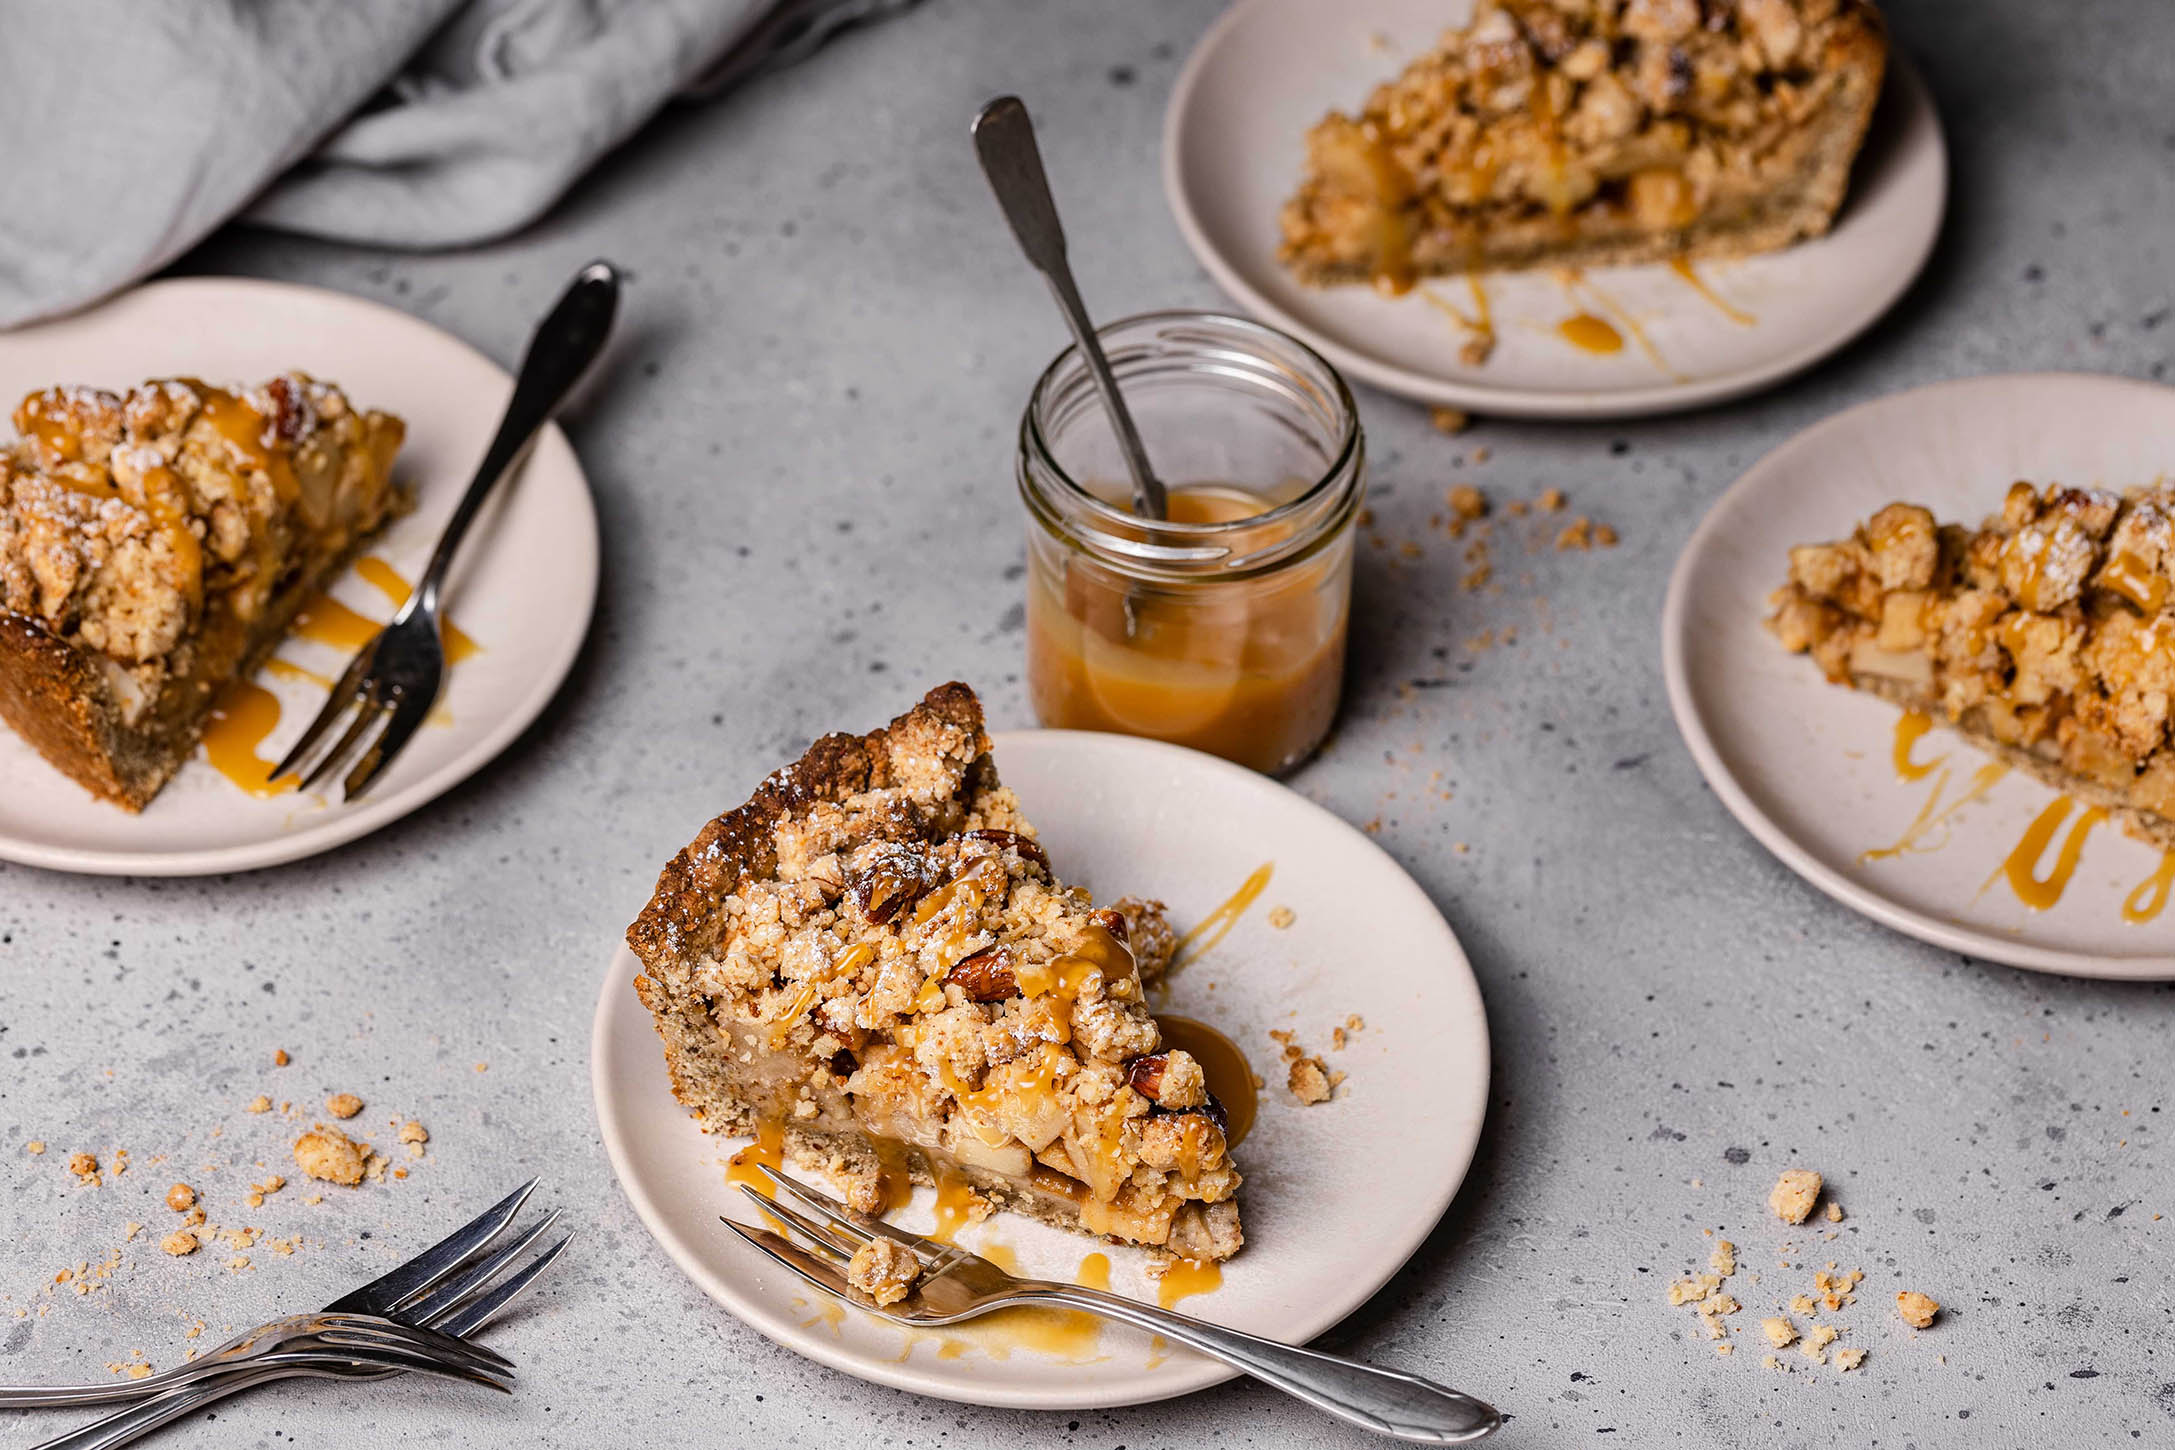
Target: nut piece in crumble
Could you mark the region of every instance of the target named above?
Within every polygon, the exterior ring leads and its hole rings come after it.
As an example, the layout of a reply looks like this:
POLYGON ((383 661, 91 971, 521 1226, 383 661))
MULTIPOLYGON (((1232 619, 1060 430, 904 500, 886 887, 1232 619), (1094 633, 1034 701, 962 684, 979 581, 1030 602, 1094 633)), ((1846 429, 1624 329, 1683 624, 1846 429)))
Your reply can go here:
POLYGON ((1927 1295, 1916 1291, 1901 1291, 1896 1296, 1897 1312, 1905 1323, 1916 1329, 1924 1329, 1930 1327, 1941 1306, 1927 1295))
POLYGON ((1303 182, 1282 211, 1280 259, 1310 285, 1365 281, 1394 294, 1427 277, 1509 268, 1619 264, 1770 251, 1827 231, 1881 89, 1887 45, 1879 13, 1863 0, 1479 0, 1471 21, 1375 90, 1356 117, 1333 111, 1309 132, 1303 182))
POLYGON ((345 1186, 354 1186, 361 1183, 367 1167, 367 1146, 352 1139, 339 1129, 320 1124, 300 1136, 293 1145, 293 1155, 297 1163, 309 1177, 345 1186))
POLYGON ((125 395, 62 386, 29 395, 14 411, 15 439, 0 445, 0 716, 57 767, 94 794, 132 811, 141 810, 190 753, 222 688, 253 673, 287 630, 295 613, 406 502, 391 483, 391 465, 404 431, 398 418, 354 409, 338 388, 292 372, 247 390, 227 390, 187 378, 148 382, 125 395))
POLYGON ((863 1245, 852 1256, 846 1274, 847 1284, 880 1307, 904 1300, 922 1274, 920 1260, 910 1249, 890 1239, 878 1237, 863 1245))
POLYGON ((1982 750, 2108 812, 2132 835, 2175 850, 2175 615, 2175 489, 2158 486, 2126 493, 2012 484, 1998 513, 1977 529, 1937 523, 1930 510, 1899 502, 1883 508, 1845 539, 1791 549, 1786 583, 1770 599, 1769 627, 1788 650, 1809 654, 1828 678, 1945 722, 1982 750))
POLYGON ((1821 1175, 1814 1171, 1802 1169, 1787 1169, 1780 1175, 1769 1196, 1770 1207, 1777 1217, 1790 1224, 1801 1224, 1807 1219, 1818 1200, 1822 1185, 1821 1175))
POLYGON ((1226 1259, 1242 1242, 1224 1119, 1189 1053, 1166 1047, 1141 988, 1167 965, 1174 939, 1158 903, 1126 899, 1104 909, 1060 881, 1012 793, 1000 784, 974 693, 953 683, 873 735, 830 735, 764 782, 749 803, 714 820, 662 873, 656 894, 628 936, 645 969, 634 984, 659 1029, 675 1094, 715 1133, 777 1132, 791 1161, 831 1173, 857 1210, 882 1213, 914 1182, 935 1182, 1056 1224, 1203 1259, 1226 1259))

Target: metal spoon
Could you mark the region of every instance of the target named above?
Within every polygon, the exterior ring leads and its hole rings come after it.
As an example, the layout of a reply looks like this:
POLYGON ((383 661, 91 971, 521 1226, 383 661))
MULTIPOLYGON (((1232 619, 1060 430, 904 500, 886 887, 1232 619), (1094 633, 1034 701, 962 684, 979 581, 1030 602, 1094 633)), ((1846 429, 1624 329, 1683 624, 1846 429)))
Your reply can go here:
POLYGON ((988 102, 976 116, 971 129, 980 164, 1029 262, 1044 274, 1103 399, 1131 475, 1134 513, 1158 521, 1168 517, 1166 492, 1154 473, 1069 268, 1064 237, 1027 109, 1017 97, 1003 96, 988 102))

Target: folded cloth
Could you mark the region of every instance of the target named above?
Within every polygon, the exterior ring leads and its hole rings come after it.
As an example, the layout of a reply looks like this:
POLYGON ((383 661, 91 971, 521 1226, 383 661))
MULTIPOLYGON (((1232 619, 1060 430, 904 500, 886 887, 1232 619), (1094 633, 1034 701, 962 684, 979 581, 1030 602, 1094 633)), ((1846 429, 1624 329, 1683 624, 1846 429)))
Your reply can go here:
POLYGON ((587 168, 682 92, 708 93, 765 65, 797 59, 843 25, 902 8, 912 0, 194 0, 0 0, 0 301, 0 328, 79 307, 165 265, 229 218, 330 238, 411 249, 468 245, 503 236, 540 216, 587 168))

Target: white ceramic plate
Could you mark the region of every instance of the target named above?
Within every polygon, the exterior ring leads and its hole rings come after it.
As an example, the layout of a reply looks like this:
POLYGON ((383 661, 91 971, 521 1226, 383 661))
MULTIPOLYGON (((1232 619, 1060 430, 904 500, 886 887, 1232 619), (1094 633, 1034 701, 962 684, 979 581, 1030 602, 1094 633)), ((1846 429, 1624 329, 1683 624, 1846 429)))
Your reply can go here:
MULTIPOLYGON (((103 874, 191 875, 251 869, 289 861, 347 842, 412 811, 464 779, 503 749, 537 716, 572 665, 590 622, 599 568, 596 515, 580 465, 561 430, 547 427, 520 473, 499 489, 467 539, 448 595, 450 616, 483 650, 452 669, 437 721, 419 732, 370 794, 355 806, 293 793, 254 798, 196 755, 139 817, 94 799, 0 727, 0 858, 56 869, 103 874)), ((251 383, 293 368, 338 383, 358 405, 392 411, 408 424, 397 470, 417 492, 417 508, 368 547, 410 581, 419 576, 435 539, 483 454, 513 384, 506 372, 467 344, 405 313, 341 294, 268 281, 184 278, 146 285, 86 313, 0 336, 0 400, 63 381, 123 390, 147 378, 180 374, 251 383)), ((264 673, 257 680, 280 699, 281 721, 257 753, 276 762, 326 698, 323 686, 264 673)), ((346 651, 290 637, 277 654, 330 680, 345 667, 346 651)), ((389 599, 351 572, 332 593, 375 620, 390 617, 389 599)))
MULTIPOLYGON (((1222 903, 1263 863, 1275 863, 1271 882, 1220 945, 1176 974, 1166 1009, 1220 1025, 1266 1079, 1256 1126, 1239 1147, 1247 1247, 1226 1266, 1221 1288, 1183 1302, 1189 1314, 1299 1343, 1318 1335, 1372 1295, 1420 1244, 1458 1189, 1479 1138, 1489 1074, 1489 1047, 1479 990, 1456 938, 1422 890, 1370 839, 1297 794, 1240 767, 1178 747, 1108 734, 1049 731, 998 735, 996 762, 1036 823, 1061 876, 1107 899, 1132 891, 1162 896, 1182 929, 1222 903), (1302 1109, 1288 1093, 1271 1028, 1286 1028, 1350 1077, 1332 1102, 1302 1109), (1344 1051, 1329 1051, 1330 1029, 1357 1013, 1366 1023, 1344 1051), (1284 931, 1266 922, 1278 904, 1296 912, 1284 931)), ((643 1221, 680 1267, 727 1310, 784 1346, 859 1377, 919 1393, 987 1405, 1072 1409, 1143 1402, 1189 1392, 1231 1377, 1233 1371, 1120 1326, 1103 1326, 1088 1352, 1052 1356, 990 1323, 917 1336, 859 1311, 841 1311, 733 1236, 717 1216, 753 1217, 722 1167, 739 1143, 705 1135, 671 1097, 656 1032, 630 985, 639 963, 622 947, 604 983, 592 1037, 592 1079, 602 1134, 618 1178, 643 1221)), ((960 1234, 963 1244, 1010 1246, 1026 1273, 1071 1279, 1088 1251, 1108 1254, 1115 1291, 1152 1298, 1143 1254, 1003 1214, 960 1234)), ((931 1226, 931 1192, 921 1188, 899 1221, 922 1231, 931 1226)))
MULTIPOLYGON (((1898 55, 1848 198, 1829 236, 1770 255, 1697 267, 1703 282, 1750 322, 1739 321, 1665 266, 1596 269, 1574 290, 1547 273, 1497 274, 1485 280, 1499 342, 1480 367, 1460 362, 1464 330, 1419 292, 1388 300, 1363 285, 1314 290, 1302 286, 1276 261, 1280 208, 1301 177, 1306 131, 1330 108, 1354 113, 1372 89, 1470 15, 1469 0, 1240 0, 1204 35, 1179 79, 1165 120, 1164 175, 1167 197, 1187 243, 1218 284, 1258 317, 1299 335, 1348 373, 1395 394, 1503 417, 1626 417, 1683 409, 1744 395, 1808 366, 1844 345, 1888 309, 1915 277, 1934 243, 1945 205, 1948 161, 1937 115, 1923 83, 1898 55), (1582 353, 1556 333, 1557 324, 1582 311, 1601 316, 1626 336, 1620 353, 1582 353)), ((1469 315, 1474 310, 1466 283, 1422 284, 1469 315)))
MULTIPOLYGON (((2074 876, 2057 905, 2035 914, 1995 874, 2057 792, 2016 771, 1925 839, 1923 849, 1867 863, 1861 853, 1898 842, 1942 783, 1943 769, 1906 784, 1891 763, 1898 712, 1883 701, 1827 683, 1808 658, 1786 654, 1764 627, 1767 595, 1784 580, 1789 546, 1839 538, 1888 501, 1919 502, 1944 521, 1974 524, 1996 512, 2013 480, 2120 488, 2162 479, 2175 461, 2175 388, 2076 373, 1984 377, 1930 386, 1854 407, 1805 431, 1754 465, 1714 506, 1679 558, 1662 620, 1665 673, 1674 715, 1703 773, 1731 812, 1786 864, 1824 892, 1895 929, 1934 944, 2012 965, 2084 975, 2154 980, 2175 978, 2175 905, 2142 925, 2123 920, 2123 903, 2159 867, 2162 852, 2105 826, 2087 836, 2074 876)), ((1916 745, 1916 762, 1947 754, 1945 804, 1957 799, 1984 758, 1955 735, 1938 729, 1916 745)), ((2047 849, 2038 873, 2048 875, 2075 816, 2047 849)))

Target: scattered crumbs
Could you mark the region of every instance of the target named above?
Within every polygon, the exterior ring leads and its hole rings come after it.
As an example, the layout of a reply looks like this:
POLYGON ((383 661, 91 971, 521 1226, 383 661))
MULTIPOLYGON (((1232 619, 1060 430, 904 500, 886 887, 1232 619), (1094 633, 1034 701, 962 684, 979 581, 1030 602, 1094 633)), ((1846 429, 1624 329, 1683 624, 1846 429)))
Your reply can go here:
POLYGON ((1816 1302, 1808 1295, 1801 1293, 1792 1297, 1789 1307, 1792 1311, 1800 1314, 1809 1315, 1816 1313, 1818 1309, 1816 1302))
POLYGON ((474 1070, 478 1073, 482 1073, 488 1070, 488 1062, 476 1062, 474 1070))
POLYGON ((1280 930, 1288 929, 1296 920, 1295 912, 1287 906, 1280 905, 1271 909, 1267 915, 1268 924, 1273 928, 1280 930))
POLYGON ((1776 1356, 1770 1353, 1764 1356, 1762 1362, 1764 1368, 1779 1370, 1787 1368, 1776 1356))
POLYGON ((1429 417, 1431 424, 1438 430, 1446 434, 1454 435, 1463 432, 1470 426, 1471 420, 1468 414, 1454 407, 1438 406, 1430 410, 1429 417))
POLYGON ((1616 547, 1620 540, 1618 532, 1614 527, 1605 523, 1593 525, 1593 541, 1596 546, 1607 549, 1616 547))
POLYGON ((1727 1277, 1735 1273, 1736 1268, 1735 1255, 1735 1246, 1730 1240, 1718 1240, 1710 1255, 1710 1267, 1716 1274, 1727 1277))
POLYGON ((336 1119, 344 1120, 352 1118, 361 1111, 364 1105, 362 1100, 355 1094, 343 1092, 330 1095, 326 1101, 326 1111, 336 1119))
POLYGON ((1821 1175, 1814 1171, 1795 1168, 1784 1170, 1769 1194, 1769 1205, 1777 1217, 1790 1224, 1801 1224, 1806 1220, 1818 1199, 1822 1184, 1821 1175))
MULTIPOLYGON (((127 1365, 126 1372, 131 1379, 140 1379, 148 1377, 153 1371, 152 1365, 147 1361, 140 1359, 127 1365)), ((134 1352, 140 1355, 143 1351, 139 1350, 134 1352)))
POLYGON ((76 1177, 79 1186, 98 1187, 103 1183, 98 1162, 92 1154, 85 1152, 78 1152, 70 1156, 67 1165, 68 1171, 76 1177))
POLYGON ((31 1140, 25 1146, 28 1153, 34 1156, 42 1155, 46 1152, 47 1146, 43 1140, 31 1140))
POLYGON ((298 1138, 292 1148, 296 1162, 309 1177, 345 1186, 356 1186, 362 1182, 370 1155, 368 1145, 351 1139, 341 1130, 320 1124, 298 1138))
POLYGON ((1544 512, 1560 512, 1566 505, 1566 497, 1559 488, 1551 487, 1543 491, 1536 501, 1536 506, 1544 512))
POLYGON ((125 1148, 118 1148, 113 1153, 109 1161, 109 1170, 113 1176, 117 1178, 126 1173, 129 1165, 129 1154, 125 1148))
POLYGON ((1593 546, 1593 526, 1591 520, 1583 515, 1571 520, 1560 532, 1555 541, 1555 548, 1559 551, 1589 551, 1593 546))
POLYGON ((273 1057, 274 1065, 278 1067, 288 1066, 292 1060, 288 1052, 283 1049, 276 1049, 273 1057))
POLYGON ((246 1111, 255 1114, 261 1114, 271 1110, 272 1104, 268 1096, 260 1094, 246 1105, 246 1111))
POLYGON ((1761 1319, 1760 1327, 1770 1344, 1777 1348, 1784 1348, 1798 1338, 1798 1331, 1793 1322, 1786 1317, 1772 1316, 1761 1319))
POLYGON ((1938 1303, 1925 1294, 1915 1291, 1901 1291, 1896 1295, 1897 1312, 1905 1323, 1916 1329, 1925 1329, 1931 1325, 1940 1308, 1938 1303))
POLYGON ((165 1196, 165 1203, 173 1211, 184 1212, 193 1206, 197 1199, 196 1191, 189 1184, 177 1182, 170 1187, 165 1196))
POLYGON ((1817 1363, 1826 1363, 1826 1347, 1839 1337, 1840 1331, 1831 1325, 1815 1324, 1807 1328, 1802 1337, 1800 1349, 1805 1356, 1817 1363))
POLYGON ((1529 512, 1529 506, 1524 500, 1513 500, 1506 507, 1506 512, 1512 516, 1523 517, 1529 512))
POLYGON ((1844 1218, 1844 1212, 1840 1204, 1831 1199, 1826 1206, 1825 1216, 1828 1222, 1841 1222, 1844 1218))
POLYGON ((144 1226, 141 1222, 131 1220, 124 1226, 124 1242, 131 1242, 140 1234, 144 1226))
POLYGON ((230 1258, 227 1265, 230 1272, 238 1273, 251 1267, 251 1261, 245 1256, 236 1255, 230 1258))
POLYGON ((196 1252, 200 1246, 200 1241, 195 1233, 187 1229, 179 1229, 168 1234, 160 1241, 160 1247, 166 1254, 177 1257, 185 1256, 196 1252))
POLYGON ((1717 1355, 1727 1356, 1733 1353, 1735 1345, 1725 1341, 1715 1344, 1714 1348, 1717 1355))
POLYGON ((1458 841, 1453 844, 1453 850, 1455 854, 1464 855, 1469 854, 1471 848, 1469 844, 1463 841, 1458 841))
POLYGON ((1446 501, 1456 517, 1467 521, 1476 520, 1486 515, 1489 509, 1489 501, 1481 490, 1471 484, 1456 484, 1447 491, 1446 501))
POLYGON ((1864 1362, 1867 1352, 1864 1348, 1848 1347, 1836 1350, 1832 1361, 1839 1371, 1848 1372, 1856 1369, 1864 1362))
POLYGON ((1473 450, 1472 461, 1476 464, 1483 464, 1489 461, 1492 455, 1491 449, 1484 445, 1473 450))

